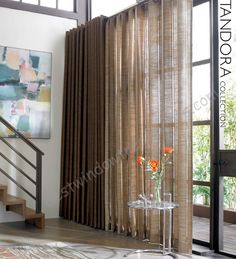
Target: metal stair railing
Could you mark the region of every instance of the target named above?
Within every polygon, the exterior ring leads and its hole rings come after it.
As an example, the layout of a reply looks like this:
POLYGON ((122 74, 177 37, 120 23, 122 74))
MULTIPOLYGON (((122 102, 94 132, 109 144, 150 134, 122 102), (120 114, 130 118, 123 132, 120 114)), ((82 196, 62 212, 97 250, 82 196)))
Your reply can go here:
POLYGON ((6 140, 7 139, 1 136, 0 135, 0 140, 4 143, 13 151, 20 157, 36 171, 36 180, 33 179, 20 168, 13 162, 1 152, 0 151, 0 156, 20 173, 35 185, 36 189, 36 194, 34 195, 19 183, 13 178, 4 170, 0 167, 0 172, 13 182, 13 183, 21 189, 28 195, 33 199, 35 200, 36 208, 36 213, 41 213, 42 199, 42 157, 44 154, 41 150, 28 139, 21 133, 16 130, 13 126, 2 117, 0 115, 0 122, 3 124, 11 131, 20 139, 25 142, 28 146, 36 152, 36 164, 33 163, 22 154, 6 140))

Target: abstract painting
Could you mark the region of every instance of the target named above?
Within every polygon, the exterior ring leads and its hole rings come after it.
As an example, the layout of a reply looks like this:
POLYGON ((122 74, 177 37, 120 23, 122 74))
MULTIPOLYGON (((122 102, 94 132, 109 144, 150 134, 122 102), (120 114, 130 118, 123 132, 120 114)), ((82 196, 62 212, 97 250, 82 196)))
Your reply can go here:
MULTIPOLYGON (((5 119, 19 131, 24 134, 27 138, 50 138, 50 116, 51 94, 51 71, 52 57, 51 53, 7 47, 5 46, 0 46, 0 115, 5 119)), ((14 133, 10 131, 4 126, 0 124, 0 136, 5 137, 14 137, 14 133)))

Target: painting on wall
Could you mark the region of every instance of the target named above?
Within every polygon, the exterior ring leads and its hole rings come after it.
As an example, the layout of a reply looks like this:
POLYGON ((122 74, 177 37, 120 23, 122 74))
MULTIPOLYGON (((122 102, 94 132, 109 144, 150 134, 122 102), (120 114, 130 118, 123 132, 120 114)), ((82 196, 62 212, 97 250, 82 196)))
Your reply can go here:
MULTIPOLYGON (((50 115, 51 93, 51 71, 52 57, 51 53, 29 50, 0 46, 0 115, 15 127, 20 132, 29 138, 50 138, 50 115)), ((14 137, 14 134, 4 126, 0 124, 0 136, 5 137, 14 137)))

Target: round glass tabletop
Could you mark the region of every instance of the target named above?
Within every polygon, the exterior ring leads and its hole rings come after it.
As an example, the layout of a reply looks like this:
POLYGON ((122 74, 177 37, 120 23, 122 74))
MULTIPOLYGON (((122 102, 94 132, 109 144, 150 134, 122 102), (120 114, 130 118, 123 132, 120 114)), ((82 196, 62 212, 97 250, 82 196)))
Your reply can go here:
POLYGON ((132 201, 128 202, 128 207, 132 208, 141 209, 152 209, 163 210, 167 210, 175 208, 179 206, 178 204, 174 202, 170 202, 164 201, 158 202, 154 200, 135 200, 137 201, 132 201))

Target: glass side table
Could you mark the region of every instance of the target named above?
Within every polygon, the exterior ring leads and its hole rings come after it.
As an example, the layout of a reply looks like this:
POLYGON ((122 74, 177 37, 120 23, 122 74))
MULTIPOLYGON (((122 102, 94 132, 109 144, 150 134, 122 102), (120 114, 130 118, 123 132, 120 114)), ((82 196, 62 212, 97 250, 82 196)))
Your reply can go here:
POLYGON ((137 209, 141 209, 146 211, 149 210, 157 210, 161 213, 163 214, 163 225, 162 236, 163 236, 162 240, 163 244, 162 245, 162 249, 144 249, 134 250, 124 255, 124 257, 128 257, 130 255, 140 253, 157 253, 163 255, 168 255, 174 258, 177 258, 177 256, 172 250, 172 245, 171 247, 172 239, 172 213, 173 209, 178 207, 178 204, 174 202, 171 202, 171 194, 164 194, 164 198, 166 196, 169 198, 164 201, 158 202, 154 200, 150 200, 148 199, 144 196, 140 195, 142 198, 139 200, 128 202, 128 207, 130 208, 137 209), (168 226, 167 227, 166 216, 166 212, 168 212, 168 216, 167 218, 168 222, 168 226), (168 237, 166 237, 166 230, 168 233, 168 237))

